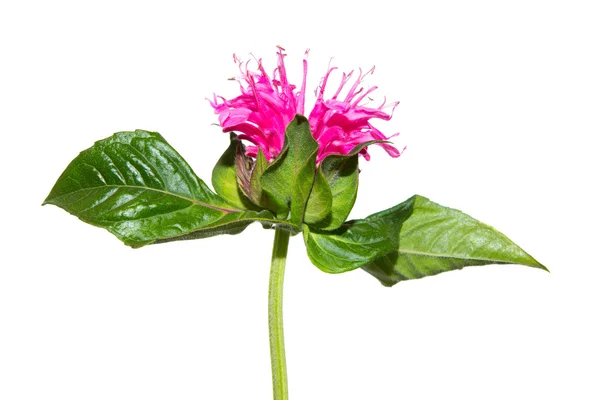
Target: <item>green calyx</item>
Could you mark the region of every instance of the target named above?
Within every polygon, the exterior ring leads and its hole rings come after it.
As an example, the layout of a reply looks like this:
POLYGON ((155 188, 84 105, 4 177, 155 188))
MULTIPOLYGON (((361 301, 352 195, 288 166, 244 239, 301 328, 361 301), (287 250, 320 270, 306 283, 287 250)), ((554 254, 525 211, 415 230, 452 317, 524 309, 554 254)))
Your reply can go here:
POLYGON ((278 157, 268 163, 263 153, 259 150, 256 159, 245 156, 244 145, 232 133, 230 145, 213 170, 213 185, 217 193, 236 206, 251 210, 269 210, 279 218, 286 219, 300 231, 304 225, 317 229, 333 230, 341 226, 346 220, 355 202, 358 188, 358 154, 361 149, 374 142, 365 143, 346 155, 331 155, 316 166, 318 146, 310 131, 309 124, 305 117, 298 115, 287 127, 284 146, 278 157))

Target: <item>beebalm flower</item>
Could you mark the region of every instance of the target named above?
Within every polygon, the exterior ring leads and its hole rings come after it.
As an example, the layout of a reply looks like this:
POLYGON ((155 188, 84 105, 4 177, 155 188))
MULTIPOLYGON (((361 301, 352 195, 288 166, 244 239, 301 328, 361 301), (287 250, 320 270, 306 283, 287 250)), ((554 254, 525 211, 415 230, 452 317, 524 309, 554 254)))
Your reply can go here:
MULTIPOLYGON (((238 138, 253 143, 245 148, 248 156, 256 157, 259 148, 270 162, 280 153, 284 143, 286 128, 297 114, 303 115, 306 89, 307 66, 306 53, 303 62, 303 79, 299 90, 288 81, 284 60, 284 49, 279 48, 277 55, 277 66, 271 79, 263 67, 262 59, 257 59, 258 71, 248 70, 248 62, 243 63, 234 55, 234 61, 239 64, 241 76, 235 79, 240 83, 241 95, 229 100, 215 95, 210 103, 219 117, 219 122, 225 132, 239 132, 238 138)), ((397 103, 386 104, 385 100, 378 108, 373 108, 361 103, 378 87, 374 86, 366 90, 361 85, 365 77, 373 72, 374 68, 363 74, 361 70, 343 100, 340 95, 347 83, 351 80, 353 73, 343 74, 341 82, 334 95, 329 99, 325 99, 325 89, 331 74, 336 68, 331 66, 322 80, 317 90, 317 97, 315 105, 308 117, 311 133, 319 145, 316 163, 318 163, 330 154, 347 154, 358 145, 372 141, 386 141, 397 134, 387 137, 370 123, 371 119, 390 120, 397 103), (390 114, 383 110, 391 107, 390 114)), ((396 147, 388 143, 378 143, 391 157, 397 157, 401 154, 396 147)), ((371 159, 365 146, 359 153, 367 160, 371 159)))

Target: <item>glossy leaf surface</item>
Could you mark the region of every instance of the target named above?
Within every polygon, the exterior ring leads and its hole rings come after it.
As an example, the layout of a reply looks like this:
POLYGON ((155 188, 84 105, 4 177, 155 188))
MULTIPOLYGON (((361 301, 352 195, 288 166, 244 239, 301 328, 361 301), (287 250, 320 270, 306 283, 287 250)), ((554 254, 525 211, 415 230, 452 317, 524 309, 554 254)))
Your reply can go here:
POLYGON ((381 281, 385 286, 390 286, 402 280, 419 278, 469 266, 492 264, 519 264, 544 269, 546 268, 504 235, 493 228, 476 220, 460 211, 441 206, 421 196, 414 196, 408 200, 390 209, 372 215, 364 219, 346 222, 340 229, 331 232, 315 231, 305 226, 304 235, 309 257, 314 264, 325 272, 340 273, 362 267, 381 281))
POLYGON ((107 229, 127 245, 138 247, 160 240, 171 240, 178 237, 194 238, 226 233, 237 233, 253 221, 261 221, 267 223, 283 223, 273 219, 269 212, 242 211, 232 206, 220 196, 214 193, 194 173, 182 157, 157 133, 138 130, 134 132, 121 132, 97 142, 90 148, 80 153, 69 165, 60 177, 44 203, 59 206, 87 223, 107 229))

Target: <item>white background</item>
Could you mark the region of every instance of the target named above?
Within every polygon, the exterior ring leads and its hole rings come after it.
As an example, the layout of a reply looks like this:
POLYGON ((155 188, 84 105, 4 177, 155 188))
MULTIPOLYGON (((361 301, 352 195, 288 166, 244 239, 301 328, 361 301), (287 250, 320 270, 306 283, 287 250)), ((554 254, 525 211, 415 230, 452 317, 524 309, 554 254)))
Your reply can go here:
POLYGON ((0 399, 267 399, 271 397, 266 301, 272 233, 256 225, 239 235, 129 249, 105 231, 84 224, 57 208, 40 206, 58 176, 78 152, 116 131, 140 128, 161 132, 206 181, 228 141, 205 98, 215 93, 233 96, 238 87, 226 79, 238 74, 231 54, 262 57, 269 71, 274 67, 276 44, 287 48, 290 79, 299 83, 303 51, 310 47, 307 109, 314 99, 312 93, 332 57, 341 70, 378 66, 368 84, 380 86, 375 97, 401 101, 391 122, 377 125, 387 134, 401 132, 394 142, 408 149, 399 159, 390 159, 381 149, 373 148, 371 162, 362 161, 361 187, 352 217, 360 218, 398 203, 416 192, 444 205, 458 208, 504 232, 553 272, 518 266, 485 266, 403 283, 387 289, 361 270, 337 276, 324 274, 310 264, 299 236, 292 239, 285 285, 285 327, 291 399, 600 399, 599 291, 598 232, 598 136, 600 132, 600 15, 593 1, 412 2, 240 1, 204 2, 163 2, 1 2, 0 11, 1 252, 0 281, 0 399))

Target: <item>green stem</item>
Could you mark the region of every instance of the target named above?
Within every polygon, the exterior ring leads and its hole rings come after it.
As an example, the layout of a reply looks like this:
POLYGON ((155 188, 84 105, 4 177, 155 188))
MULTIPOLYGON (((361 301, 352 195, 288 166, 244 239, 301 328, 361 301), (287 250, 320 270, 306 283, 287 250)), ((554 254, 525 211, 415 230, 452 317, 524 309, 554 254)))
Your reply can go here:
POLYGON ((288 400, 287 372, 286 367, 282 312, 283 304, 283 287, 285 266, 290 235, 289 231, 283 230, 278 228, 275 230, 269 286, 269 328, 273 389, 273 396, 274 400, 288 400))

